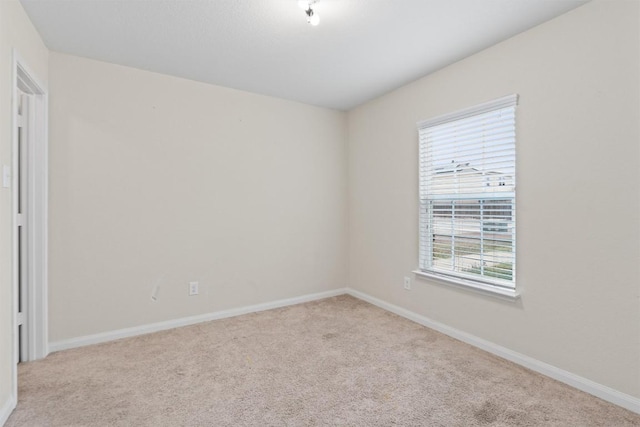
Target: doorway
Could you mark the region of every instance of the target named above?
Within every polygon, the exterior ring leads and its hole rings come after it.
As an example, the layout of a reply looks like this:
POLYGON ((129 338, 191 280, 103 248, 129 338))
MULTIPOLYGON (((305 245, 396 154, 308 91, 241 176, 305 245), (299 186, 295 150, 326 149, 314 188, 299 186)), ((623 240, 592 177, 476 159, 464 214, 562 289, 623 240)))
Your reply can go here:
POLYGON ((4 185, 12 189, 13 244, 12 255, 14 302, 14 386, 17 386, 17 363, 44 358, 48 353, 47 304, 47 153, 47 95, 44 87, 35 77, 15 50, 13 65, 14 65, 12 106, 13 116, 12 166, 2 166, 11 171, 9 180, 4 180, 4 185))
POLYGON ((14 255, 17 280, 16 288, 17 294, 17 334, 18 338, 17 353, 17 359, 18 363, 29 360, 29 326, 28 322, 29 310, 28 304, 29 286, 29 246, 28 231, 29 205, 28 201, 29 195, 29 170, 31 166, 29 161, 29 146, 32 145, 30 125, 32 121, 30 115, 32 96, 18 88, 16 98, 17 118, 15 131, 17 135, 16 156, 14 175, 15 182, 14 186, 17 200, 14 206, 16 242, 17 246, 14 255))

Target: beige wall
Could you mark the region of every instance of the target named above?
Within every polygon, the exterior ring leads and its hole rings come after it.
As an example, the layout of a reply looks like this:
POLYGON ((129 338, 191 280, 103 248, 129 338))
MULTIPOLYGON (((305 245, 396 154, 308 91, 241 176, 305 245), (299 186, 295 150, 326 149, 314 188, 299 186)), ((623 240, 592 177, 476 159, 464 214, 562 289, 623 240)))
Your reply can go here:
POLYGON ((76 57, 54 53, 50 61, 50 342, 340 288, 346 286, 347 267, 346 156, 346 117, 344 113, 76 57), (188 281, 200 281, 200 296, 188 297, 188 281), (154 285, 160 285, 156 302, 150 300, 154 285))
POLYGON ((639 5, 636 1, 595 1, 351 111, 348 116, 349 162, 350 286, 419 314, 631 395, 640 398, 640 316, 638 294, 640 287, 640 171, 639 5), (511 303, 416 278, 411 291, 403 290, 402 279, 417 267, 417 122, 512 93, 521 94, 517 115, 517 178, 518 286, 525 292, 518 303, 511 303))
MULTIPOLYGON (((12 109, 13 53, 14 48, 41 84, 46 85, 48 74, 48 51, 17 0, 1 0, 0 5, 0 168, 4 165, 12 165, 12 109)), ((12 376, 13 353, 12 336, 13 298, 11 254, 12 246, 12 198, 10 189, 0 188, 0 409, 11 396, 14 386, 12 376)))

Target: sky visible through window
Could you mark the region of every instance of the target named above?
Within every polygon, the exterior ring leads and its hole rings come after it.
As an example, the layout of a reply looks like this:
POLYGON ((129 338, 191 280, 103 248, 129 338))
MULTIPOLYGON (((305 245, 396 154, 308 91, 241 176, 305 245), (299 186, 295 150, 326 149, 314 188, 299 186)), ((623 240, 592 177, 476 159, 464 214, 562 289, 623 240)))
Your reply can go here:
POLYGON ((502 121, 513 121, 514 107, 496 110, 456 121, 435 126, 427 130, 430 145, 429 149, 432 174, 460 171, 464 168, 482 173, 493 172, 508 175, 514 173, 514 166, 511 159, 505 159, 503 153, 506 145, 513 144, 515 137, 515 127, 505 130, 502 121), (479 125, 483 131, 478 131, 479 125))

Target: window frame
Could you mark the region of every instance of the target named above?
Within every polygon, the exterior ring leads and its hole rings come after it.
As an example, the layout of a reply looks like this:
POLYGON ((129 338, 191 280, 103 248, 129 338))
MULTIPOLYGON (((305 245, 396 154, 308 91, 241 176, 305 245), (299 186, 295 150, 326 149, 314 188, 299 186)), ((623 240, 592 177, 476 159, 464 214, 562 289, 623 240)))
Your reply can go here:
MULTIPOLYGON (((516 171, 516 159, 517 133, 513 142, 513 191, 481 192, 477 194, 466 194, 462 196, 452 193, 433 195, 425 197, 422 188, 422 181, 429 179, 425 176, 426 160, 420 155, 418 160, 419 176, 419 192, 418 196, 419 212, 419 250, 418 267, 413 273, 417 276, 436 280, 442 283, 459 286, 486 294, 512 300, 519 298, 520 294, 516 279, 516 171), (452 211, 456 200, 478 201, 480 216, 479 225, 481 232, 479 240, 483 257, 483 246, 486 241, 483 233, 485 226, 482 217, 484 210, 483 201, 498 200, 511 200, 509 211, 511 226, 511 280, 504 280, 483 275, 456 271, 440 270, 432 266, 435 234, 432 230, 424 231, 425 223, 433 224, 427 217, 433 214, 433 208, 429 209, 428 204, 441 200, 444 204, 451 203, 452 211), (432 265, 427 269, 425 261, 432 265)), ((508 108, 514 108, 514 127, 516 120, 515 110, 518 104, 518 94, 513 94, 461 110, 422 121, 417 124, 419 137, 424 130, 441 125, 508 108)), ((452 229, 452 250, 455 255, 455 246, 456 236, 452 229)), ((502 177, 498 177, 498 186, 502 187, 506 185, 502 177)), ((420 153, 423 153, 423 144, 419 138, 420 153)), ((452 228, 456 223, 452 213, 452 228)))

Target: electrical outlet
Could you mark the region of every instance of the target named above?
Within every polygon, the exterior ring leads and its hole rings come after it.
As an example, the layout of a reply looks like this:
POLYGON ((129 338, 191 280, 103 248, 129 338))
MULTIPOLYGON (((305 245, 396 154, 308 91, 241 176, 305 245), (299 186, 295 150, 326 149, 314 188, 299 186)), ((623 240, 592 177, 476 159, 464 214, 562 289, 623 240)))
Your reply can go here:
POLYGON ((197 282, 189 282, 189 295, 191 296, 198 295, 199 291, 199 283, 197 282))
POLYGON ((411 278, 409 277, 404 277, 404 289, 407 290, 411 290, 411 278))

